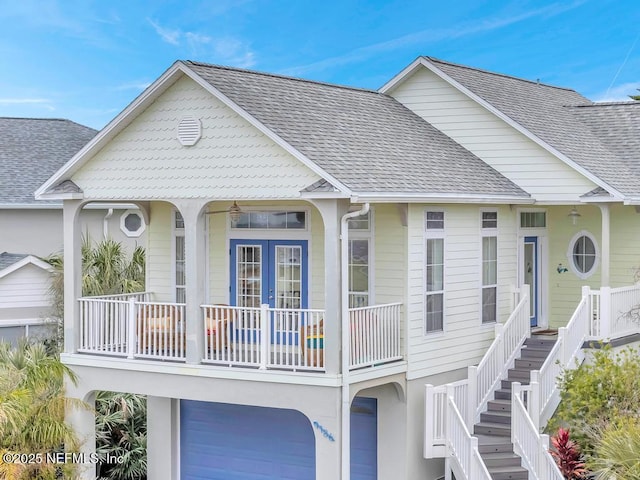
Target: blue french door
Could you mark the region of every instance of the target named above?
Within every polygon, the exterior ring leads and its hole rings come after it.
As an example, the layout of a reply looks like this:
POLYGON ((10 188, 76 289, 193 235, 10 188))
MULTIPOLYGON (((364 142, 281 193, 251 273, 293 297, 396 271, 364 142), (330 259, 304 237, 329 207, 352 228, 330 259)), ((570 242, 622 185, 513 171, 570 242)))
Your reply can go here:
POLYGON ((539 290, 539 272, 538 237, 531 236, 524 238, 524 254, 523 259, 524 279, 524 283, 529 285, 530 303, 530 326, 538 326, 539 308, 538 294, 539 290))
POLYGON ((307 241, 299 240, 234 240, 230 242, 231 258, 230 300, 231 305, 256 308, 263 304, 268 304, 273 308, 298 309, 308 307, 308 262, 307 241))

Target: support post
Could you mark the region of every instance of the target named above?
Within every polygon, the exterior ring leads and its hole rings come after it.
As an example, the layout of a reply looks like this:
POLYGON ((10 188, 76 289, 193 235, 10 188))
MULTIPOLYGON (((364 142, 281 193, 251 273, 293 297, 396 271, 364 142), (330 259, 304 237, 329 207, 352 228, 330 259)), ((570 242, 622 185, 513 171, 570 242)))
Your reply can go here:
POLYGON ((539 432, 540 428, 540 421, 541 413, 540 409, 541 405, 540 392, 540 371, 530 371, 530 387, 527 405, 527 409, 537 431, 539 432))
POLYGON ((602 241, 601 250, 601 287, 610 287, 610 213, 608 204, 597 204, 601 212, 602 223, 601 234, 602 241))
POLYGON ((600 290, 600 309, 599 336, 601 340, 603 340, 610 337, 611 333, 611 288, 607 286, 603 286, 600 290))
POLYGON ((477 420, 476 415, 478 408, 477 376, 477 366, 468 366, 468 404, 467 419, 467 427, 469 431, 473 431, 473 427, 477 420))
POLYGON ((128 301, 127 308, 127 326, 128 330, 127 335, 127 359, 133 359, 135 351, 137 338, 136 311, 135 298, 131 297, 128 301))
POLYGON ((79 219, 79 214, 82 208, 82 200, 65 200, 63 205, 64 253, 64 353, 76 353, 80 342, 80 308, 78 300, 82 295, 82 267, 81 248, 82 240, 79 219))
POLYGON ((147 478, 161 478, 169 480, 177 479, 177 411, 178 407, 177 401, 170 398, 151 396, 147 396, 147 478))
POLYGON ((428 459, 433 457, 433 446, 434 440, 433 435, 434 429, 434 425, 437 420, 435 417, 441 412, 435 412, 434 391, 434 386, 428 383, 425 387, 425 410, 424 414, 425 422, 425 426, 423 450, 423 456, 428 459))
POLYGON ((515 399, 520 397, 521 393, 522 387, 520 382, 512 382, 512 392, 511 405, 512 405, 511 409, 512 413, 511 418, 511 444, 515 444, 516 427, 515 420, 515 415, 513 415, 514 410, 515 399))
POLYGON ((267 368, 269 357, 269 348, 270 340, 269 335, 270 331, 269 304, 261 304, 260 311, 260 365, 259 369, 264 370, 267 368))

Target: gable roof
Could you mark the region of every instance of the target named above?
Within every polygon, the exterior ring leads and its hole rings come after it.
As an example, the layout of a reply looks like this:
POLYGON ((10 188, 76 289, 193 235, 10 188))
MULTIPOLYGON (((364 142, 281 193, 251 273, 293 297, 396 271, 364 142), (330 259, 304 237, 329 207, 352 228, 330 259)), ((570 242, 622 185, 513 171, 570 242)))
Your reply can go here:
POLYGON ((0 255, 0 279, 23 267, 30 264, 40 268, 49 272, 53 271, 52 266, 48 263, 35 256, 27 254, 18 254, 3 252, 0 255))
POLYGON ((178 61, 110 124, 75 158, 38 190, 38 195, 50 195, 57 184, 68 179, 91 155, 92 149, 96 150, 130 122, 153 98, 157 98, 175 80, 177 71, 189 76, 319 174, 328 184, 310 186, 303 194, 339 190, 352 196, 383 195, 445 195, 469 197, 496 197, 500 200, 528 201, 529 195, 516 185, 391 97, 375 91, 340 86, 245 70, 211 65, 190 61, 178 61))
POLYGON ((14 118, 0 117, 0 205, 10 206, 39 205, 50 202, 35 201, 33 192, 46 180, 69 160, 96 134, 96 130, 65 119, 14 118))
MULTIPOLYGON (((453 85, 491 107, 517 127, 522 127, 525 133, 531 135, 552 153, 589 178, 597 184, 620 197, 640 195, 640 177, 625 159, 620 156, 620 149, 613 148, 599 132, 612 128, 607 125, 615 115, 594 117, 591 121, 585 122, 591 111, 577 115, 578 107, 587 107, 597 105, 573 90, 554 86, 448 62, 430 57, 420 57, 417 62, 438 73, 453 85)), ((382 90, 393 88, 390 81, 382 90)))

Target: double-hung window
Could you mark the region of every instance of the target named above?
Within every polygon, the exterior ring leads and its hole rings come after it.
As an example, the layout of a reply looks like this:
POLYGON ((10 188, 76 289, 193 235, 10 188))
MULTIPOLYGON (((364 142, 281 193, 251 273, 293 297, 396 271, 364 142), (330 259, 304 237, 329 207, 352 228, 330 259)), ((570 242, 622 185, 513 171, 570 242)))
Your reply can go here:
POLYGON ((482 248, 481 257, 482 283, 481 288, 482 316, 482 323, 495 323, 497 320, 497 227, 498 217, 496 211, 483 211, 481 214, 481 230, 482 248))
POLYGON ((349 229, 349 305, 351 308, 368 306, 370 304, 371 288, 370 262, 371 260, 371 237, 372 231, 371 210, 365 215, 350 219, 348 223, 349 229))
POLYGON ((425 219, 425 245, 426 249, 425 260, 425 333, 439 332, 443 331, 444 325, 444 267, 445 215, 443 211, 427 211, 425 219))

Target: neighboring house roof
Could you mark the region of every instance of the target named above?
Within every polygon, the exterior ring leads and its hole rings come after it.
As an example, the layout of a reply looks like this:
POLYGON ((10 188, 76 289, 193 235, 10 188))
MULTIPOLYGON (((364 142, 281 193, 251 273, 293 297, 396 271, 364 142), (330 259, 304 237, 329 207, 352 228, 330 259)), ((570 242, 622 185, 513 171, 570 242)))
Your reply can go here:
POLYGON ((26 265, 31 264, 50 272, 53 270, 52 266, 48 263, 35 256, 27 254, 18 254, 3 252, 0 255, 0 279, 26 265))
POLYGON ((432 193, 501 195, 528 197, 526 193, 512 182, 388 95, 373 91, 326 84, 293 78, 186 61, 186 65, 203 79, 316 164, 356 193, 432 193))
POLYGON ((10 118, 0 116, 0 206, 13 206, 49 203, 34 200, 34 191, 78 152, 97 132, 93 129, 68 120, 60 119, 10 118))
MULTIPOLYGON (((609 190, 616 191, 626 196, 640 195, 640 175, 631 164, 622 148, 613 147, 614 136, 608 134, 622 119, 615 119, 621 112, 613 106, 608 115, 604 113, 593 115, 599 108, 575 108, 598 106, 573 90, 549 85, 451 63, 429 57, 421 57, 427 62, 451 79, 505 115, 556 151, 601 180, 609 190)), ((639 151, 635 144, 635 152, 639 151)))

